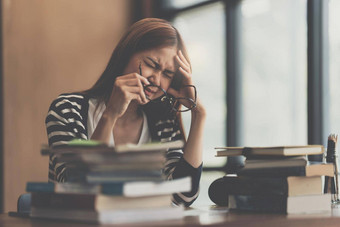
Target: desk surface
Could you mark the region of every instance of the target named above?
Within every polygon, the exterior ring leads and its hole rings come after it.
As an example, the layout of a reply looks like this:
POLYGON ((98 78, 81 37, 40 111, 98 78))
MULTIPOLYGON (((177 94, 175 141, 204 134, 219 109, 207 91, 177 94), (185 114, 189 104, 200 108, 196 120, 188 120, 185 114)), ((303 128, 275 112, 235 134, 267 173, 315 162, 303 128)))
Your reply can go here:
MULTIPOLYGON (((193 208, 185 211, 185 217, 179 221, 169 221, 127 225, 119 225, 122 226, 188 226, 239 226, 265 227, 270 226, 281 227, 297 226, 302 227, 325 226, 329 227, 334 226, 340 226, 340 207, 336 208, 333 208, 331 213, 304 215, 294 215, 272 214, 254 214, 230 212, 226 208, 210 206, 210 207, 193 208)), ((8 216, 8 214, 0 214, 0 227, 43 227, 47 226, 56 227, 62 227, 66 226, 71 227, 107 226, 105 225, 91 225, 87 224, 58 221, 12 217, 8 216)))

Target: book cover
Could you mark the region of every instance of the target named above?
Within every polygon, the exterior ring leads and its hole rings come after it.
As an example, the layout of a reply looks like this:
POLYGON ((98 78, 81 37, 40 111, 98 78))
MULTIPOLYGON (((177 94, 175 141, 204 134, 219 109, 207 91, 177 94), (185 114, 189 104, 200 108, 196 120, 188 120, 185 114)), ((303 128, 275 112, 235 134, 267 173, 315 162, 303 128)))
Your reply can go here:
POLYGON ((51 193, 47 193, 33 192, 31 199, 31 206, 37 208, 64 209, 101 211, 106 210, 138 209, 154 208, 159 207, 170 206, 171 204, 172 195, 170 194, 161 195, 153 196, 129 197, 121 196, 99 195, 87 194, 69 194, 51 193))
POLYGON ((116 195, 120 195, 128 197, 148 196, 155 195, 169 194, 183 192, 189 192, 191 189, 191 177, 184 177, 184 178, 162 181, 153 181, 121 182, 102 184, 94 184, 72 183, 33 182, 28 182, 26 185, 26 192, 50 192, 72 194, 93 194, 116 195))
POLYGON ((308 164, 304 166, 294 166, 282 167, 260 168, 253 168, 251 169, 243 168, 237 171, 237 175, 240 176, 266 177, 276 177, 299 176, 334 176, 334 166, 332 163, 312 162, 308 162, 308 164))
POLYGON ((75 143, 70 142, 69 144, 60 146, 52 147, 48 147, 47 145, 43 145, 41 149, 41 154, 43 155, 58 154, 77 153, 81 152, 82 153, 86 152, 91 153, 117 153, 115 154, 130 152, 134 153, 139 152, 165 151, 169 149, 176 149, 184 147, 184 141, 180 140, 165 142, 163 143, 159 142, 155 142, 138 145, 133 144, 129 144, 121 145, 113 147, 102 143, 91 143, 87 140, 82 141, 75 143))
POLYGON ((218 147, 214 149, 218 150, 215 152, 217 157, 232 156, 245 155, 243 156, 260 155, 266 155, 285 156, 308 155, 314 155, 323 154, 324 152, 324 147, 321 145, 308 145, 304 146, 283 146, 261 147, 218 147))
POLYGON ((264 168, 271 168, 275 167, 276 168, 281 167, 300 166, 305 166, 309 163, 306 156, 291 156, 293 157, 286 158, 266 159, 248 159, 248 157, 245 161, 244 169, 264 168))
POLYGON ((323 176, 305 177, 292 177, 294 176, 286 177, 248 177, 228 176, 228 175, 213 181, 209 188, 209 196, 212 201, 218 205, 223 206, 228 206, 228 195, 278 195, 293 196, 304 195, 323 194, 323 176))
POLYGON ((229 195, 228 199, 229 199, 228 207, 231 209, 241 211, 261 212, 274 213, 299 214, 302 213, 312 213, 331 212, 331 194, 321 194, 319 195, 310 195, 296 196, 274 195, 229 195))
POLYGON ((131 209, 115 210, 97 211, 85 210, 63 209, 44 208, 32 207, 30 216, 33 218, 40 218, 58 220, 63 220, 95 224, 117 224, 136 223, 153 222, 157 221, 174 220, 178 220, 183 218, 184 214, 184 208, 180 206, 179 207, 167 206, 162 207, 142 209, 131 209))

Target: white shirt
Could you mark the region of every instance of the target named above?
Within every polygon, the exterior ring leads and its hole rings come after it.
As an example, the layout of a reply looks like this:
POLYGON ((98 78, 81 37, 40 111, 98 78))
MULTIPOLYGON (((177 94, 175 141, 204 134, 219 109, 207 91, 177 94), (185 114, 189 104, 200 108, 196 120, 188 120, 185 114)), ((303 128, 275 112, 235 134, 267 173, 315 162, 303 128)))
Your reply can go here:
MULTIPOLYGON (((97 103, 97 99, 89 99, 89 106, 88 113, 87 126, 88 138, 91 138, 94 131, 103 113, 106 108, 105 103, 101 103, 96 110, 97 103)), ((151 136, 149 130, 147 119, 147 118, 144 112, 142 110, 143 116, 143 126, 140 138, 139 137, 138 145, 150 142, 151 140, 151 136)), ((109 146, 114 146, 115 144, 114 139, 113 132, 111 131, 109 146)))

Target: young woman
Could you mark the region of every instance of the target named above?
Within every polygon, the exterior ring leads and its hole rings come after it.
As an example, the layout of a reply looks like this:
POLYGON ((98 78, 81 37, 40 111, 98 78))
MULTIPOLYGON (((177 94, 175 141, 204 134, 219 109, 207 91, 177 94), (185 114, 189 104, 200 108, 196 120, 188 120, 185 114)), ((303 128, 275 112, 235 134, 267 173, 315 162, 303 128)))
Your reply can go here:
MULTIPOLYGON (((136 22, 121 39, 114 51, 104 72, 92 88, 82 92, 60 95, 51 105, 46 120, 46 126, 50 146, 62 145, 75 138, 96 140, 104 142, 112 146, 129 143, 141 144, 153 141, 159 141, 163 142, 184 139, 186 143, 183 149, 169 150, 166 155, 167 159, 164 172, 168 179, 173 179, 188 176, 192 176, 192 192, 174 194, 173 202, 189 206, 198 197, 198 190, 202 167, 202 146, 203 128, 206 112, 199 99, 196 98, 196 91, 192 83, 190 62, 182 39, 177 30, 168 22, 162 19, 148 18, 136 22), (191 125, 187 140, 184 135, 180 114, 185 109, 191 112, 191 125), (181 78, 180 89, 174 89, 172 83, 174 77, 181 78)), ((51 155, 49 167, 49 181, 66 182, 68 170, 63 163, 57 163, 55 158, 51 155)))

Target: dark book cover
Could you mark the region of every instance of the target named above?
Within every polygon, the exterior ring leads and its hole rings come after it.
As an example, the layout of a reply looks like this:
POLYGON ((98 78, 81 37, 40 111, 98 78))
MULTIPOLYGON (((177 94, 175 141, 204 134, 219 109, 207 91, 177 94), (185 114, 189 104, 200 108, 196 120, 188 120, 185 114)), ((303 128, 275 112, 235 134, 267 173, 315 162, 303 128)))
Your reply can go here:
POLYGON ((228 207, 231 209, 242 211, 260 212, 273 213, 286 213, 287 211, 287 199, 288 197, 284 195, 231 195, 230 194, 229 199, 228 207))

